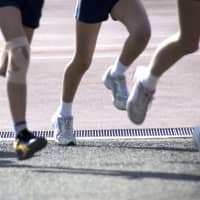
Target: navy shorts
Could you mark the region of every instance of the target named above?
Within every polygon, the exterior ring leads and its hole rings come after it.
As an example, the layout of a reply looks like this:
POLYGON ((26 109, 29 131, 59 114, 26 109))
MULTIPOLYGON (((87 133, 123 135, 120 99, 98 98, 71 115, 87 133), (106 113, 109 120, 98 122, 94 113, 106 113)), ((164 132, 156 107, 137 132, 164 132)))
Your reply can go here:
POLYGON ((39 26, 39 22, 41 17, 43 5, 44 4, 44 0, 0 0, 0 7, 7 6, 14 6, 18 8, 21 12, 22 17, 22 21, 23 25, 32 28, 36 28, 39 26))
POLYGON ((76 19, 79 21, 87 23, 96 23, 101 22, 107 20, 110 13, 113 7, 119 0, 77 0, 77 4, 75 14, 76 19))

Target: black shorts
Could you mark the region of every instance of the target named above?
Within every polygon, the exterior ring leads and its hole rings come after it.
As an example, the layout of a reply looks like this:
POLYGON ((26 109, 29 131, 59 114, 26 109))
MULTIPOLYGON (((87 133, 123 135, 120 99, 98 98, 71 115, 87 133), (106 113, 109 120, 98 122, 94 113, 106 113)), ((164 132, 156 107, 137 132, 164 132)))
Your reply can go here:
POLYGON ((0 7, 7 6, 14 6, 18 8, 21 12, 22 17, 22 21, 23 25, 32 28, 36 28, 39 26, 39 22, 41 17, 43 5, 44 4, 44 0, 0 0, 0 7))
POLYGON ((96 23, 101 22, 107 20, 110 13, 113 7, 119 0, 77 0, 77 4, 75 14, 76 19, 83 22, 88 23, 96 23))

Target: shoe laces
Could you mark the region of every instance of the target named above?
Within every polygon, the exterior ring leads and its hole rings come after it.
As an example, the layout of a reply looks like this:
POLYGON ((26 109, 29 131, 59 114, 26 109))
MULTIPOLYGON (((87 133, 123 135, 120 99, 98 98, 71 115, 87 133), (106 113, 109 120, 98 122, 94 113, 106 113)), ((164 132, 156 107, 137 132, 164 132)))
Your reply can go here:
POLYGON ((114 77, 115 87, 116 93, 123 97, 127 98, 128 96, 128 92, 127 87, 126 80, 124 76, 119 76, 115 78, 114 77))
POLYGON ((58 118, 58 127, 61 131, 62 132, 66 132, 66 130, 72 129, 72 119, 70 118, 64 119, 66 118, 58 118))

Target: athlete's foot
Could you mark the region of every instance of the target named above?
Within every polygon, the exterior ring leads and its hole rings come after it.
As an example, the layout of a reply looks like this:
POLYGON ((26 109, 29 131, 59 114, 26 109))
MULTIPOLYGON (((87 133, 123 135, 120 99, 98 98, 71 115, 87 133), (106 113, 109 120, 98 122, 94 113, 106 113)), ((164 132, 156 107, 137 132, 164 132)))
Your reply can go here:
POLYGON ((142 72, 146 69, 140 67, 138 69, 137 67, 134 77, 134 84, 127 103, 127 108, 128 116, 131 121, 136 124, 140 124, 143 123, 144 119, 145 119, 148 108, 153 98, 155 91, 151 91, 143 86, 142 82, 140 81, 141 79, 141 75, 145 73, 142 72))
POLYGON ((52 123, 54 128, 54 139, 57 144, 62 145, 76 145, 76 141, 75 134, 73 132, 73 117, 64 117, 57 114, 55 114, 52 119, 52 123))
POLYGON ((20 160, 24 160, 33 157, 35 153, 43 149, 47 144, 47 140, 44 138, 39 137, 35 137, 31 132, 26 129, 25 129, 21 131, 16 138, 15 142, 13 144, 14 149, 16 152, 17 158, 20 160))
POLYGON ((121 110, 126 110, 126 106, 128 97, 128 91, 125 76, 123 75, 115 77, 112 77, 110 74, 111 68, 112 66, 108 68, 103 77, 102 80, 106 88, 112 91, 113 99, 113 103, 115 107, 121 110))

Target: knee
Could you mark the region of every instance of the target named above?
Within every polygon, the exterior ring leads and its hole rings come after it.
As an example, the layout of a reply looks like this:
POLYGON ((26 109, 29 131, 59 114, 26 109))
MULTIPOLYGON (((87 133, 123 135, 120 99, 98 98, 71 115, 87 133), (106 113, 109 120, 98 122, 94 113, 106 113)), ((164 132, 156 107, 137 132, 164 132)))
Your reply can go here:
POLYGON ((148 43, 151 37, 151 29, 149 24, 145 25, 142 25, 138 26, 138 28, 133 29, 135 30, 130 31, 130 37, 132 37, 140 46, 145 47, 148 43))
POLYGON ((87 58, 83 56, 76 56, 73 61, 72 64, 73 62, 72 66, 73 64, 75 71, 76 69, 76 73, 80 74, 84 74, 89 68, 91 64, 91 59, 89 58, 87 58))
POLYGON ((140 34, 139 38, 141 39, 139 40, 144 42, 142 43, 146 46, 148 43, 151 37, 151 31, 150 27, 146 27, 144 30, 140 31, 139 36, 140 34))
POLYGON ((6 75, 7 81, 12 83, 19 84, 26 84, 27 73, 29 65, 30 57, 30 49, 28 41, 26 37, 18 37, 8 42, 6 46, 8 53, 8 67, 6 75))

